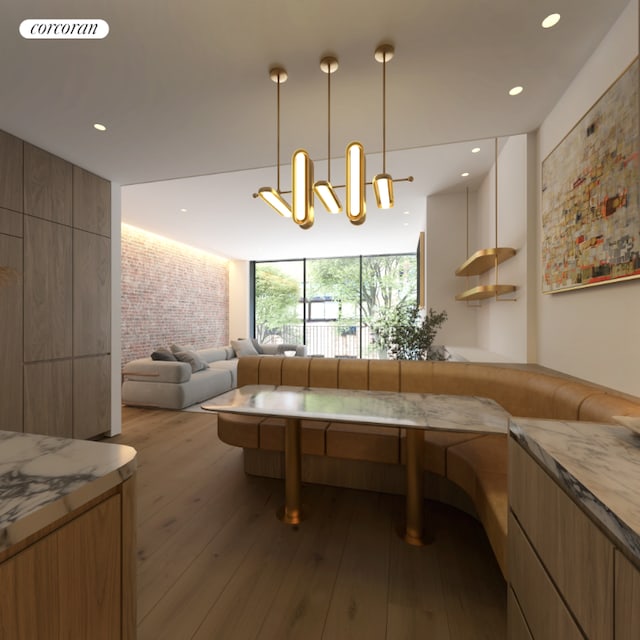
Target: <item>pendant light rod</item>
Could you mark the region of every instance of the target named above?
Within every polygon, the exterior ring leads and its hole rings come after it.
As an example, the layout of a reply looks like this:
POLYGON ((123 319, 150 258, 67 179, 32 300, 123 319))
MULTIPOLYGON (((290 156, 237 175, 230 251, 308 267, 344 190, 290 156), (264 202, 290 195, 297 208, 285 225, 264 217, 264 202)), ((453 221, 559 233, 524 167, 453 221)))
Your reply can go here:
POLYGON ((383 77, 382 88, 383 134, 383 174, 386 174, 386 63, 392 59, 394 55, 394 48, 391 44, 385 43, 376 48, 374 56, 376 60, 382 64, 383 77))
POLYGON ((323 72, 327 74, 327 150, 327 179, 329 183, 331 179, 330 173, 331 155, 331 75, 337 70, 339 66, 337 58, 330 56, 321 58, 320 67, 323 72))
POLYGON ((270 71, 270 78, 277 86, 277 141, 276 145, 277 165, 277 191, 280 192, 280 115, 280 85, 287 81, 288 76, 286 70, 281 67, 273 67, 270 71))

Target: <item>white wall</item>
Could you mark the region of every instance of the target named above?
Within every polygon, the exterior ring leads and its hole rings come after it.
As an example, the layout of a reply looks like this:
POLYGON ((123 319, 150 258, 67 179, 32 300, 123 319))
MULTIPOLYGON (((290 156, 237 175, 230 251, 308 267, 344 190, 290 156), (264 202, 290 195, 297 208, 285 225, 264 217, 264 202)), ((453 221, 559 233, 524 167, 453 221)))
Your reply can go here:
MULTIPOLYGON (((497 174, 498 200, 497 241, 496 236, 496 211, 495 206, 496 180, 495 165, 482 183, 478 192, 478 231, 472 251, 497 246, 516 248, 516 255, 498 266, 498 284, 514 284, 517 288, 516 293, 482 301, 477 314, 478 347, 518 362, 527 362, 530 355, 528 351, 528 333, 530 329, 528 306, 528 280, 527 271, 528 243, 532 241, 527 235, 529 215, 534 215, 528 205, 528 146, 531 141, 526 134, 509 137, 500 141, 497 174)), ((480 284, 493 284, 496 280, 496 273, 494 269, 480 276, 480 284)))
MULTIPOLYGON (((466 279, 455 276, 455 270, 467 257, 466 198, 465 192, 451 194, 430 196, 427 200, 426 244, 426 307, 439 311, 445 310, 449 316, 436 338, 436 343, 459 346, 475 346, 477 341, 476 332, 476 307, 463 302, 455 302, 455 295, 466 289, 466 279)), ((475 235, 475 194, 469 193, 469 202, 470 236, 475 235)))
POLYGON ((110 435, 114 436, 122 432, 121 376, 121 188, 119 184, 111 183, 111 426, 110 435))
POLYGON ((236 260, 229 263, 229 339, 232 340, 249 337, 250 297, 250 277, 249 262, 245 261, 236 260))
MULTIPOLYGON (((539 268, 540 252, 538 246, 537 259, 538 269, 537 322, 538 360, 540 364, 640 396, 640 375, 637 370, 640 358, 640 281, 636 280, 550 295, 541 295, 539 268)), ((638 54, 638 0, 632 0, 608 34, 592 55, 540 127, 538 138, 538 172, 542 161, 626 68, 638 54)), ((540 174, 538 174, 538 194, 540 194, 540 174)))

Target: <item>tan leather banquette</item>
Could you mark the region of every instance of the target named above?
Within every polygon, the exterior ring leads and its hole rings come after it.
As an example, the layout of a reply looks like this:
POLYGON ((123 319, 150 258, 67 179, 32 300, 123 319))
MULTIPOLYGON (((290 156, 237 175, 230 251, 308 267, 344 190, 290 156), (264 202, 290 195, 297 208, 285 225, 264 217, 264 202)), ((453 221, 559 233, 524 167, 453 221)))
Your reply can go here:
MULTIPOLYGON (((582 420, 610 423, 614 415, 640 415, 640 399, 533 365, 514 365, 424 361, 361 360, 316 358, 275 358, 243 357, 238 362, 238 386, 257 384, 396 391, 480 396, 494 399, 512 415, 552 419, 582 420)), ((471 511, 482 523, 503 574, 507 576, 507 436, 492 434, 424 431, 424 460, 427 494, 465 508, 450 490, 451 483, 465 492, 472 503, 471 511), (441 488, 434 494, 433 483, 445 478, 449 491, 441 488)), ((404 429, 311 421, 302 421, 303 481, 403 493, 404 429)), ((283 477, 284 419, 221 414, 217 417, 219 437, 226 443, 245 448, 245 470, 249 473, 283 477)))

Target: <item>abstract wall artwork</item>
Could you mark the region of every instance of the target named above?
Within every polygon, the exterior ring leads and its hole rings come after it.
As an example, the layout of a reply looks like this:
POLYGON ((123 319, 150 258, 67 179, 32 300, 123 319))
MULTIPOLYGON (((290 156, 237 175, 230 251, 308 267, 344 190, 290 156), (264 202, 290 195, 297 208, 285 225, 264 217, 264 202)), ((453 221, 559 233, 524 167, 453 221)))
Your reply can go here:
POLYGON ((542 292, 551 293, 640 277, 640 142, 639 63, 637 58, 542 163, 542 292))

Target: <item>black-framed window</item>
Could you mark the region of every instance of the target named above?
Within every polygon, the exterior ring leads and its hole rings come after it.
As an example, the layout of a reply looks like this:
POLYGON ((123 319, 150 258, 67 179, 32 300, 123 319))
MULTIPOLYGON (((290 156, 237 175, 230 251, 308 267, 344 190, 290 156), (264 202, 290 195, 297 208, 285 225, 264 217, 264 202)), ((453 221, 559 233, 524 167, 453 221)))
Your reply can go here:
POLYGON ((308 354, 332 357, 362 357, 375 358, 379 356, 373 341, 371 326, 382 312, 403 302, 416 302, 418 286, 418 262, 415 254, 378 255, 251 262, 251 333, 260 342, 307 344, 308 354))

